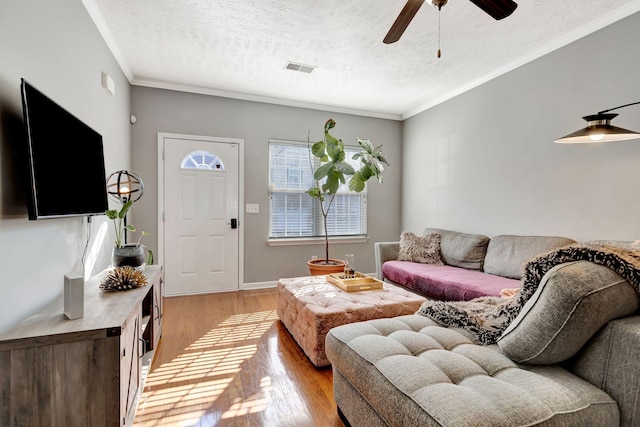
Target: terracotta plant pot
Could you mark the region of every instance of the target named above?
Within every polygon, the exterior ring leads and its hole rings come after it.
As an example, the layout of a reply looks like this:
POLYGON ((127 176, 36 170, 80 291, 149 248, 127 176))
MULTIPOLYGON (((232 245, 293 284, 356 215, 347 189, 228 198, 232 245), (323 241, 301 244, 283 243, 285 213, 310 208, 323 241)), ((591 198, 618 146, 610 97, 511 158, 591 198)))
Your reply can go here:
POLYGON ((310 260, 307 262, 309 270, 311 275, 323 275, 335 273, 343 273, 346 263, 344 260, 336 259, 329 259, 329 265, 324 265, 325 259, 316 259, 314 260, 310 260))

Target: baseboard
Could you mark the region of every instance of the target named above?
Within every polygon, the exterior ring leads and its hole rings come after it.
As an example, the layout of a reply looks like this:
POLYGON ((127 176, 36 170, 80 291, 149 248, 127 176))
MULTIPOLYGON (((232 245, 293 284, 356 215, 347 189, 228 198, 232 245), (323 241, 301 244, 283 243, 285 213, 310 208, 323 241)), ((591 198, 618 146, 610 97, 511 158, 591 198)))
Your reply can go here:
POLYGON ((261 282, 245 283, 241 286, 241 290, 253 290, 264 289, 275 288, 277 285, 277 281, 268 281, 264 282, 261 282))

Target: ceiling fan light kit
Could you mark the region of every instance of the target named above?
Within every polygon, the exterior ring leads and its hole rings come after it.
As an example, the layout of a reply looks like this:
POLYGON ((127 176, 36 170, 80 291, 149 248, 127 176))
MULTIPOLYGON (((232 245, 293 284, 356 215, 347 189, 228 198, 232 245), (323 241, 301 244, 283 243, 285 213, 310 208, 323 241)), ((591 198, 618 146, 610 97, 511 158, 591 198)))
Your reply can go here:
POLYGON ((433 0, 431 1, 433 6, 438 8, 439 10, 444 6, 447 4, 448 0, 433 0))
POLYGON ((584 128, 555 140, 554 143, 584 143, 607 142, 620 141, 640 138, 640 133, 611 125, 611 120, 619 115, 615 113, 612 114, 607 112, 630 106, 640 104, 640 101, 601 111, 593 115, 584 116, 583 119, 587 122, 587 126, 584 128))

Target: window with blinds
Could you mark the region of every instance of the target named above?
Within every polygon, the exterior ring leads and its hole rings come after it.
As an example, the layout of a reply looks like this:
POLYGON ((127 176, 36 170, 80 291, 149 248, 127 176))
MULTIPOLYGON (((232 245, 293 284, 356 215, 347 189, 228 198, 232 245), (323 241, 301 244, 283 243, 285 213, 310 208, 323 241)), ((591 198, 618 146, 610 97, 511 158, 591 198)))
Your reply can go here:
MULTIPOLYGON (((310 154, 310 146, 305 142, 276 140, 270 139, 269 146, 270 234, 269 239, 324 237, 323 218, 319 203, 304 192, 313 185, 312 162, 316 162, 314 168, 318 166, 317 159, 310 154)), ((367 189, 360 193, 350 192, 347 183, 341 186, 331 206, 327 221, 329 236, 366 236, 367 232, 366 221, 367 189)), ((359 151, 359 147, 346 147, 347 155, 349 159, 359 151)), ((360 165, 359 160, 349 160, 356 170, 360 165)))

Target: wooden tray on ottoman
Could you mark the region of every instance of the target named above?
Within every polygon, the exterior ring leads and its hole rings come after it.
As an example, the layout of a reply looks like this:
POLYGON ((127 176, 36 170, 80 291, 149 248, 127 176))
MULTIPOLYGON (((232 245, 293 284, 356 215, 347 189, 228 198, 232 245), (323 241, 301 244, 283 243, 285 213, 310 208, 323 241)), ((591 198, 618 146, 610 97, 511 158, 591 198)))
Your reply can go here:
POLYGON ((327 281, 347 292, 381 289, 383 288, 383 282, 370 276, 363 274, 356 271, 353 278, 345 278, 343 273, 331 274, 327 275, 327 281))

